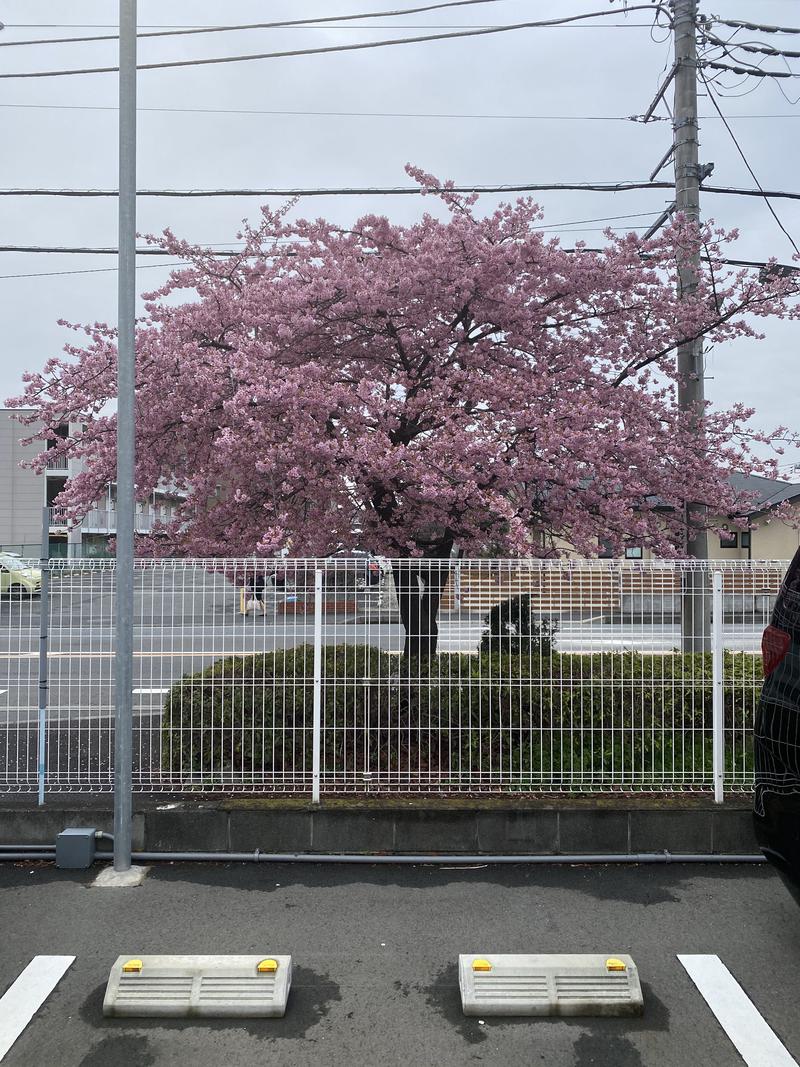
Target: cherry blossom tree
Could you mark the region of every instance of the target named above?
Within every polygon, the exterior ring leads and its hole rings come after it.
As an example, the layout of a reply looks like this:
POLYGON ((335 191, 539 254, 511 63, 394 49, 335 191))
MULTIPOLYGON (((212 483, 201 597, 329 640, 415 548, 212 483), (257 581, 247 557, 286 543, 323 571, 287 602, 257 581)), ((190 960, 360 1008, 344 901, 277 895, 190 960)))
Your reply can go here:
MULTIPOLYGON (((774 460, 757 459, 753 449, 780 451, 786 432, 758 433, 749 428, 750 408, 681 412, 677 406, 676 345, 702 336, 709 346, 756 333, 759 316, 797 317, 795 280, 780 273, 726 268, 723 259, 729 235, 679 221, 653 239, 607 233, 604 248, 568 250, 541 231, 541 211, 527 198, 479 215, 476 197, 458 195, 411 167, 414 177, 449 210, 404 227, 370 214, 346 229, 321 219, 289 221, 290 208, 263 211, 259 225, 244 228, 242 252, 223 259, 167 233, 153 241, 186 263, 149 295, 137 331, 137 489, 142 499, 165 480, 185 491, 185 500, 158 542, 162 551, 203 556, 272 554, 288 546, 292 554, 324 555, 355 542, 405 562, 394 567, 409 655, 436 651, 436 614, 448 566, 426 567, 417 561, 448 559, 453 549, 552 557, 564 544, 591 555, 602 540, 620 553, 625 543, 646 544, 663 556, 686 551, 686 503, 703 504, 713 516, 738 515, 744 503, 727 481, 731 470, 774 474, 774 460), (676 294, 677 267, 700 243, 704 265, 695 295, 682 301, 676 294)), ((111 326, 70 327, 87 338, 27 377, 24 395, 13 400, 44 423, 43 438, 65 421, 85 427, 55 447, 85 463, 58 500, 80 514, 100 496, 115 470, 116 336, 111 326)))

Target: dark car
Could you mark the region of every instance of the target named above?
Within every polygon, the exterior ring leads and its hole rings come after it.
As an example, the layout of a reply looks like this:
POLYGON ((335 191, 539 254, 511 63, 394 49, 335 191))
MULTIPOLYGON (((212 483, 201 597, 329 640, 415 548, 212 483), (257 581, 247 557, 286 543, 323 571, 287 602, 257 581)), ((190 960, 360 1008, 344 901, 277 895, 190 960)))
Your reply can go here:
POLYGON ((762 639, 764 682, 755 722, 755 785, 754 812, 756 835, 766 858, 776 866, 800 904, 800 551, 797 551, 781 587, 771 619, 762 639))

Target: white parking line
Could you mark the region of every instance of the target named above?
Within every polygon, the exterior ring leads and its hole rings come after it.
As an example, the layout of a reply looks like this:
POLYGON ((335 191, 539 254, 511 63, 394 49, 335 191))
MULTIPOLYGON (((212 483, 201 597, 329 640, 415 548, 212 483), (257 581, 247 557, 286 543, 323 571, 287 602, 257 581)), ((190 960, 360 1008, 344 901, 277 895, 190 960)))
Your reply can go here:
POLYGON ((60 980, 74 961, 76 956, 36 956, 22 972, 0 1000, 0 1062, 30 1022, 36 1012, 53 991, 60 980))
POLYGON ((799 1067, 796 1062, 763 1018, 729 970, 716 955, 678 955, 679 960, 711 1009, 720 1024, 748 1067, 799 1067))

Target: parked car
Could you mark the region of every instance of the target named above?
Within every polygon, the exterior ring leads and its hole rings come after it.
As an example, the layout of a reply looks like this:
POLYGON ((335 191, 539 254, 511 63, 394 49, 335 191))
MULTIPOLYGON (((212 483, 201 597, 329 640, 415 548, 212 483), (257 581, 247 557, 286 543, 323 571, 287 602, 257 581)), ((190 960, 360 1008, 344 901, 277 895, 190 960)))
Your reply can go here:
POLYGON ((14 553, 0 553, 0 594, 15 595, 32 595, 41 593, 41 570, 30 561, 14 553))
POLYGON ((797 551, 783 582, 769 624, 762 637, 764 681, 755 722, 755 782, 754 815, 757 839, 766 858, 776 866, 800 904, 800 550, 797 551))

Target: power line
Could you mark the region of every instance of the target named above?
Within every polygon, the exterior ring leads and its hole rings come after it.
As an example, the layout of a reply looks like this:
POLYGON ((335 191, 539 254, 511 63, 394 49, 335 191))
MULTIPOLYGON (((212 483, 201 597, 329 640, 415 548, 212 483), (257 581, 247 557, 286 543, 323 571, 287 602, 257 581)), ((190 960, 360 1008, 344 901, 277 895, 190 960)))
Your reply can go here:
POLYGON ((726 41, 706 29, 703 35, 705 40, 714 47, 720 48, 724 53, 732 58, 731 52, 738 51, 788 58, 800 58, 800 52, 776 48, 775 46, 767 44, 750 42, 738 42, 733 40, 734 34, 726 41))
POLYGON ((776 78, 793 78, 800 77, 800 74, 786 71, 766 71, 753 67, 742 67, 737 65, 725 64, 707 60, 703 60, 701 65, 708 68, 731 72, 744 75, 751 75, 756 77, 765 78, 769 77, 776 78))
POLYGON ((724 19, 714 17, 711 21, 715 24, 728 26, 734 28, 742 28, 754 31, 779 34, 800 34, 800 28, 764 25, 736 20, 724 19))
MULTIPOLYGON (((448 113, 333 111, 308 110, 139 107, 137 113, 195 114, 259 116, 320 117, 396 118, 459 120, 504 120, 614 122, 643 122, 643 116, 633 115, 579 115, 500 113, 448 113)), ((65 110, 118 112, 117 105, 67 105, 0 102, 0 108, 31 110, 65 110)), ((800 113, 762 113, 730 116, 738 121, 781 119, 800 120, 800 113)), ((705 121, 718 120, 718 114, 704 114, 697 117, 705 121)), ((669 116, 651 116, 648 121, 670 122, 669 116)))
MULTIPOLYGON (((549 191, 619 192, 649 189, 674 189, 674 183, 663 181, 622 181, 614 182, 554 183, 453 186, 439 189, 423 189, 419 187, 358 187, 197 190, 169 190, 141 189, 137 191, 137 196, 167 198, 274 197, 295 198, 325 196, 390 196, 466 194, 472 193, 487 194, 526 193, 549 191)), ((0 197, 30 196, 37 197, 99 198, 117 197, 117 192, 113 190, 36 189, 0 189, 0 197)), ((800 199, 800 192, 702 185, 704 192, 726 195, 800 199)))
MULTIPOLYGON (((639 116, 569 115, 556 115, 477 113, 433 113, 291 110, 250 109, 184 108, 139 107, 136 112, 174 113, 181 114, 191 113, 204 114, 285 116, 383 118, 497 120, 547 120, 570 121, 612 121, 627 122, 640 121, 639 116)), ((0 108, 9 108, 51 110, 119 111, 116 105, 67 105, 0 103, 0 108)), ((777 115, 773 116, 755 116, 760 118, 785 117, 777 115)), ((670 121, 665 117, 660 117, 658 121, 670 121)), ((717 116, 706 116, 713 119, 717 116)))
MULTIPOLYGON (((285 20, 262 23, 160 29, 153 32, 137 33, 138 39, 243 31, 261 29, 313 27, 319 24, 336 23, 366 18, 386 18, 460 7, 500 3, 506 0, 449 0, 449 2, 435 3, 422 6, 391 11, 382 11, 292 20, 285 20)), ((100 36, 63 38, 48 38, 30 41, 0 42, 0 46, 8 47, 60 43, 82 43, 98 41, 118 40, 118 33, 100 36)))
POLYGON ((712 104, 717 111, 737 150, 748 171, 761 192, 765 203, 780 229, 788 239, 796 253, 800 256, 800 249, 778 216, 763 189, 739 142, 724 115, 713 91, 701 68, 697 69, 705 86, 712 104))
MULTIPOLYGON (((339 31, 347 33, 360 30, 384 30, 388 28, 410 30, 450 30, 488 28, 499 23, 393 23, 389 28, 384 24, 329 25, 323 22, 324 15, 309 25, 300 25, 289 22, 272 24, 272 28, 279 29, 322 31, 328 32, 339 31)), ((117 34, 70 38, 59 38, 51 37, 34 40, 0 42, 5 47, 28 45, 41 45, 103 41, 118 41, 117 34)), ((550 28, 559 29, 598 29, 625 28, 648 29, 653 26, 649 22, 637 23, 628 21, 620 23, 605 22, 594 26, 555 26, 550 28)), ((226 27, 184 27, 188 29, 205 31, 222 30, 243 30, 251 28, 243 25, 226 27)), ((27 25, 4 23, 3 28, 19 28, 27 25)), ((138 34, 139 38, 146 37, 167 36, 167 34, 138 34)), ((111 28, 110 25, 97 28, 111 28)), ((658 44, 665 42, 653 40, 658 44)), ((255 24, 259 26, 270 24, 255 24)))
MULTIPOLYGON (((0 280, 26 279, 31 278, 80 275, 102 273, 117 272, 118 266, 102 268, 86 268, 82 269, 0 275, 0 280)), ((754 261, 723 258, 719 261, 726 265, 750 268, 762 268, 769 267, 783 272, 800 274, 800 268, 793 265, 774 263, 766 261, 754 261)), ((137 265, 135 270, 158 269, 191 266, 189 261, 174 261, 173 262, 137 265)), ((581 248, 580 252, 599 254, 604 250, 596 248, 581 248)), ((564 248, 564 253, 577 254, 579 250, 568 248, 564 248)))
MULTIPOLYGON (((0 280, 22 279, 38 277, 46 277, 76 275, 117 272, 119 267, 114 267, 68 270, 0 275, 0 280)), ((159 268, 188 266, 192 264, 180 260, 173 263, 165 263, 137 265, 136 270, 159 268)))
MULTIPOLYGON (((761 44, 751 44, 731 42, 724 42, 730 45, 732 49, 747 52, 787 58, 800 58, 800 52, 774 48, 773 46, 761 44)), ((712 37, 711 39, 716 41, 717 39, 712 37)))
MULTIPOLYGON (((391 195, 404 196, 443 193, 505 193, 551 191, 589 191, 614 192, 635 189, 673 189, 673 184, 669 182, 624 182, 474 185, 456 186, 446 189, 424 189, 418 186, 389 188, 373 187, 290 188, 207 190, 173 190, 139 189, 136 195, 144 197, 183 198, 246 197, 275 196, 279 197, 391 195)), ((116 190, 26 189, 0 190, 0 196, 29 196, 42 197, 49 196, 75 198, 99 198, 114 197, 118 195, 116 190)))
MULTIPOLYGON (((614 14, 614 11, 599 11, 558 19, 524 22, 472 30, 449 32, 445 33, 344 45, 334 45, 318 48, 173 61, 137 65, 137 70, 169 69, 222 64, 363 50, 461 38, 468 38, 508 32, 524 29, 551 27, 614 14)), ((0 79, 25 79, 49 77, 62 77, 88 74, 115 73, 120 69, 116 66, 66 70, 0 73, 0 79)), ((653 7, 649 5, 638 5, 626 9, 630 11, 643 10, 653 11, 653 7)))
MULTIPOLYGON (((137 39, 160 38, 181 35, 235 31, 246 31, 265 28, 275 29, 341 31, 345 32, 383 30, 452 30, 489 29, 498 23, 472 24, 425 23, 421 24, 395 23, 388 27, 384 24, 368 24, 330 25, 334 18, 328 20, 322 16, 316 19, 222 26, 187 27, 168 32, 139 33, 137 39)), ((105 42, 118 40, 117 34, 57 38, 50 37, 18 41, 0 41, 0 47, 40 46, 56 44, 105 42)), ((595 26, 572 25, 568 26, 558 25, 551 27, 555 29, 630 28, 644 29, 652 27, 650 23, 623 22, 619 23, 605 23, 595 26)), ((366 14, 335 17, 341 20, 370 17, 366 14)), ((26 24, 5 24, 6 28, 20 27, 26 24)), ((495 0, 479 0, 479 2, 495 2, 495 0)))
MULTIPOLYGON (((109 255, 118 255, 118 249, 113 247, 78 246, 1 245, 0 253, 109 255)), ((531 229, 542 232, 564 233, 585 232, 602 232, 606 227, 579 229, 574 229, 585 223, 596 223, 654 217, 658 212, 641 212, 632 214, 575 220, 561 223, 534 225, 531 229)), ((197 242, 202 250, 224 257, 241 255, 245 249, 227 249, 209 242, 197 242)), ((162 248, 145 247, 136 249, 136 255, 149 256, 169 256, 174 254, 162 248)))

